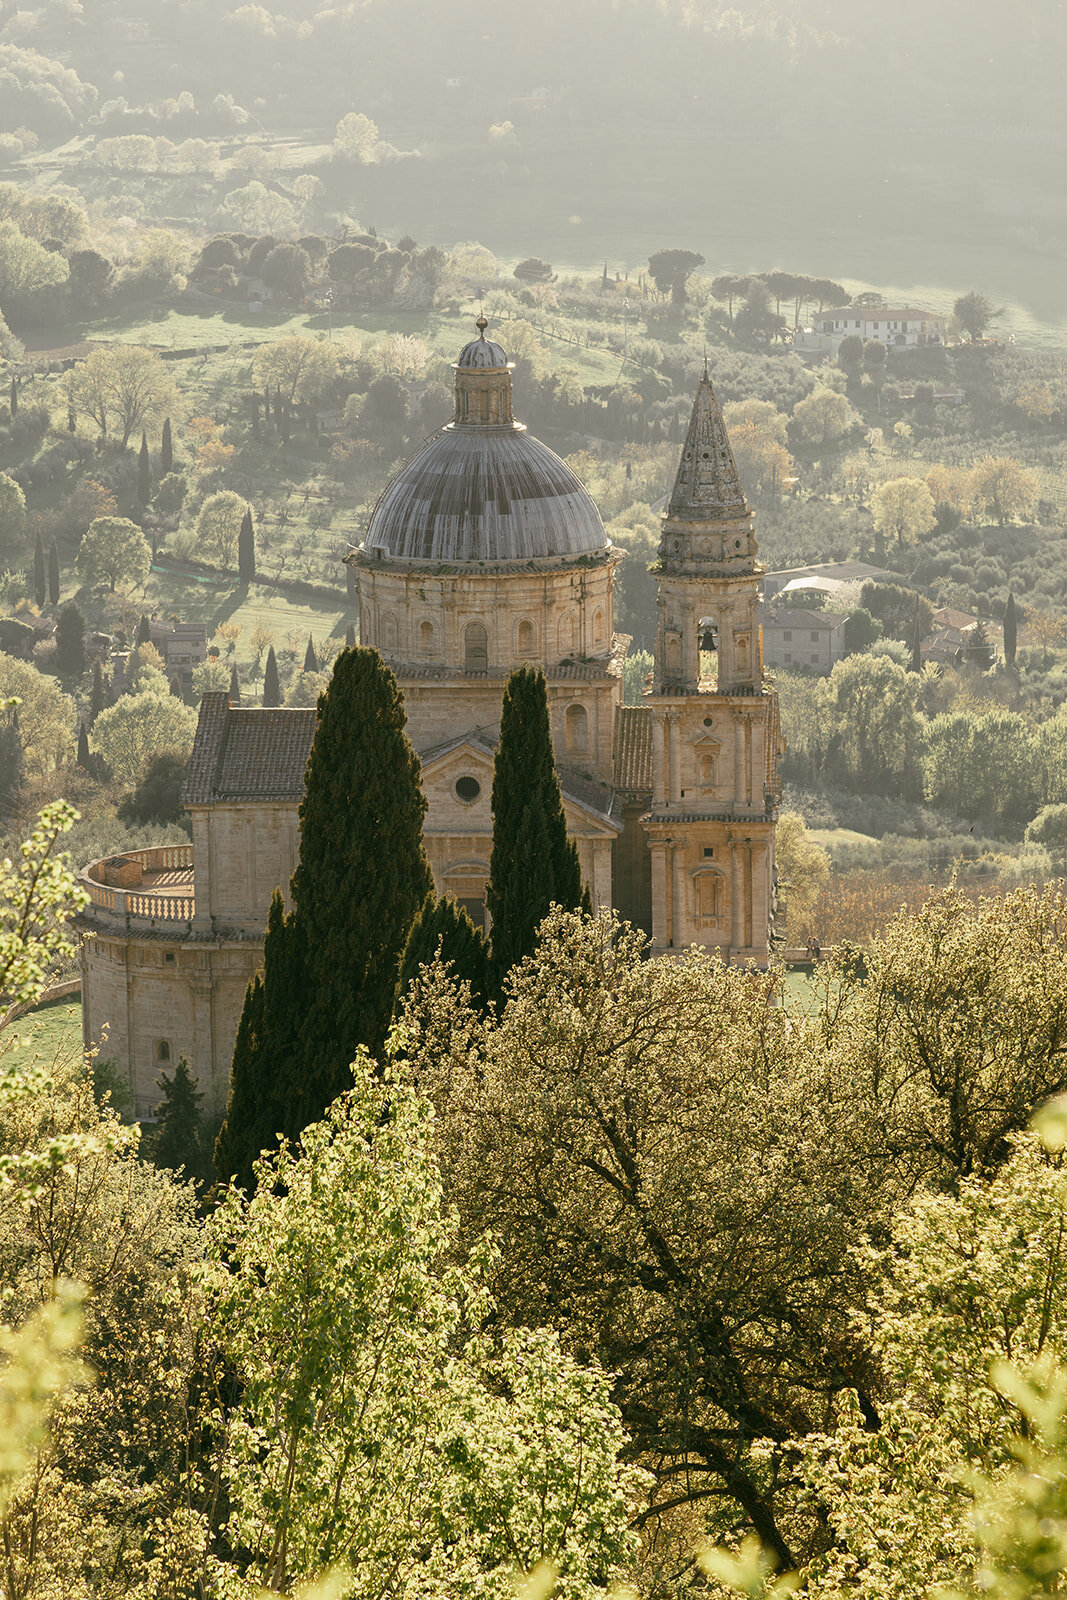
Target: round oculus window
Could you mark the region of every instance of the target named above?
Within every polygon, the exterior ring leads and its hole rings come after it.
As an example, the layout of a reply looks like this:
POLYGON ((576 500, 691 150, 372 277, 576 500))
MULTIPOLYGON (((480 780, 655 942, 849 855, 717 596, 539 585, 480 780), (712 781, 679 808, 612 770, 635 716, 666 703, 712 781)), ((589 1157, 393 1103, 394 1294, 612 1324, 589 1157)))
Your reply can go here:
POLYGON ((465 775, 457 780, 455 786, 455 795, 463 802, 469 804, 474 802, 479 796, 481 792, 481 785, 473 776, 465 775))

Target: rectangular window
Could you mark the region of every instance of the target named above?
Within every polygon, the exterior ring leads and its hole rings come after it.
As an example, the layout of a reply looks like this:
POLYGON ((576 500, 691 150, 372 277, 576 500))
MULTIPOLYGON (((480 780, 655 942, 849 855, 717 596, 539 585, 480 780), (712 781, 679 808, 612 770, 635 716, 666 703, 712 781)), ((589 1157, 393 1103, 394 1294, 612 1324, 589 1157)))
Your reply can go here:
POLYGON ((817 643, 819 639, 819 635, 817 630, 810 630, 810 637, 812 643, 817 643))
POLYGON ((792 630, 785 630, 783 635, 784 641, 788 642, 792 641, 792 630))

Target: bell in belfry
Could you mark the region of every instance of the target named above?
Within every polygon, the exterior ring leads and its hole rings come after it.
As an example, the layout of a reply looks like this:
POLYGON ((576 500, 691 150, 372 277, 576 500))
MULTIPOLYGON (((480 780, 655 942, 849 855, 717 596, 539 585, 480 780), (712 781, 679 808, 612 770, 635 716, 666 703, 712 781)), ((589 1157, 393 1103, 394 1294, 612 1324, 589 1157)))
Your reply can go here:
POLYGON ((717 649, 717 637, 714 625, 707 623, 703 626, 700 636, 699 648, 702 653, 714 653, 717 649))

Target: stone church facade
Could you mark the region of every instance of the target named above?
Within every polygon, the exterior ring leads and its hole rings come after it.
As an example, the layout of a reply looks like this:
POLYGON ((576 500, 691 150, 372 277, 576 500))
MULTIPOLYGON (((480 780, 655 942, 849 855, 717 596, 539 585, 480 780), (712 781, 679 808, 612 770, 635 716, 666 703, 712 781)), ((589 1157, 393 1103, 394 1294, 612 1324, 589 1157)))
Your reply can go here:
MULTIPOLYGON (((502 695, 509 672, 522 663, 541 667, 547 679, 552 731, 567 822, 595 906, 611 906, 650 934, 657 954, 701 944, 734 961, 766 962, 773 914, 774 840, 780 746, 775 690, 764 681, 757 617, 759 570, 753 525, 707 370, 700 381, 655 564, 660 615, 653 677, 640 706, 622 705, 622 671, 629 640, 613 631, 613 589, 621 553, 611 545, 593 501, 570 469, 513 418, 511 367, 479 318, 479 333, 455 363, 455 418, 397 473, 375 507, 363 543, 349 555, 359 591, 361 643, 378 648, 399 681, 428 803, 424 838, 438 893, 449 893, 482 923, 492 837, 490 794, 502 695)), ((184 797, 193 825, 192 846, 143 851, 91 864, 81 876, 90 897, 82 954, 85 1033, 129 1076, 139 1116, 149 1114, 158 1096, 155 1080, 185 1053, 213 1102, 225 1100, 234 1034, 246 987, 261 961, 267 908, 275 886, 287 884, 299 854, 298 811, 316 711, 234 707, 225 693, 204 696, 184 797)))

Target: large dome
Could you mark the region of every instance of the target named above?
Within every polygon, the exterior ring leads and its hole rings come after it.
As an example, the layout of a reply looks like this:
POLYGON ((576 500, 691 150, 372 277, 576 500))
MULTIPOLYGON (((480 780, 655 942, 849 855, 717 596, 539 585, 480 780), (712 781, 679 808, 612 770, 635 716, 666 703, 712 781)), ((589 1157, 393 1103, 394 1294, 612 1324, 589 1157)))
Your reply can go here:
POLYGON ((466 346, 455 366, 456 408, 454 419, 399 470, 380 498, 369 521, 363 548, 401 559, 456 563, 520 562, 540 557, 572 557, 602 550, 609 544, 597 506, 576 476, 558 456, 513 420, 511 412, 511 372, 501 347, 484 339, 484 321, 479 320, 480 339, 466 346))

